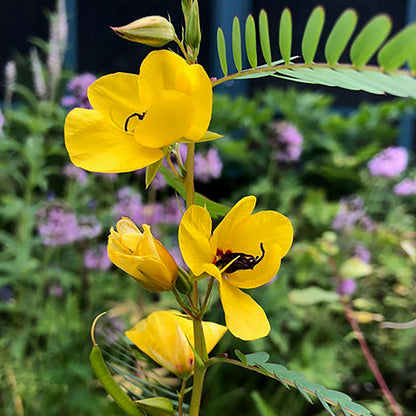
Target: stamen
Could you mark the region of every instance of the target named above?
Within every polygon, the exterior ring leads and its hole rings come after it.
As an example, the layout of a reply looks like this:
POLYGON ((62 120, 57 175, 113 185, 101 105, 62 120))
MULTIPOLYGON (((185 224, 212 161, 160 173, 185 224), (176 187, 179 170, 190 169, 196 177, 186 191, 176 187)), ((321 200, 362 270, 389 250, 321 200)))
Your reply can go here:
POLYGON ((252 270, 259 262, 263 260, 265 253, 264 247, 261 241, 260 248, 262 253, 261 256, 255 256, 243 253, 233 253, 229 251, 224 254, 222 251, 219 251, 220 255, 220 259, 216 261, 215 265, 220 268, 221 273, 227 272, 228 273, 232 273, 238 270, 252 270))
POLYGON ((139 113, 134 113, 127 117, 126 121, 125 122, 124 129, 127 133, 128 131, 128 124, 131 118, 136 117, 138 117, 139 120, 143 120, 147 112, 146 110, 145 112, 139 113))

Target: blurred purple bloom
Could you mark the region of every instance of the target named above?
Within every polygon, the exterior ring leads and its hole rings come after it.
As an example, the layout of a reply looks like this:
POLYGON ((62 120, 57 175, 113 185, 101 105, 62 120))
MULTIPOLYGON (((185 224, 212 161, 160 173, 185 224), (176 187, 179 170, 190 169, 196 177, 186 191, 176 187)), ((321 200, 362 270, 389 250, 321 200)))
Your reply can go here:
POLYGON ((186 266, 184 261, 180 250, 179 247, 175 247, 170 249, 169 248, 169 252, 172 256, 179 267, 183 268, 187 267, 186 266))
POLYGON ((368 163, 368 168, 372 176, 379 176, 388 178, 392 178, 396 177, 402 173, 406 168, 408 159, 408 155, 406 149, 402 147, 394 147, 392 146, 387 148, 373 157, 368 163))
POLYGON ((137 224, 141 224, 143 217, 142 210, 143 212, 143 206, 140 194, 127 187, 123 187, 117 192, 118 201, 113 207, 113 213, 118 221, 120 219, 123 217, 127 217, 137 224))
POLYGON ((397 195, 407 196, 416 194, 416 179, 404 179, 404 180, 394 186, 394 193, 397 195))
POLYGON ((64 292, 63 287, 60 285, 55 284, 55 285, 50 286, 48 290, 49 296, 57 298, 61 298, 63 296, 64 292))
POLYGON ((175 197, 171 197, 165 201, 165 206, 163 218, 163 222, 169 224, 177 225, 180 223, 182 216, 182 212, 184 211, 183 204, 183 200, 175 197))
POLYGON ((88 180, 88 176, 86 171, 80 168, 79 168, 72 164, 68 164, 64 167, 63 172, 63 174, 67 177, 73 179, 79 183, 80 185, 84 185, 86 184, 88 180))
POLYGON ((119 317, 115 316, 111 316, 104 320, 101 320, 102 324, 97 326, 96 331, 97 335, 105 338, 105 342, 110 345, 117 343, 124 335, 126 328, 125 324, 119 317))
POLYGON ((293 162, 298 160, 302 152, 303 137, 295 125, 287 122, 277 122, 272 125, 273 136, 271 138, 271 144, 274 149, 276 149, 275 158, 277 161, 284 162, 293 162))
POLYGON ((102 225, 94 215, 90 215, 86 216, 80 216, 78 223, 78 239, 91 239, 97 237, 102 231, 102 225))
POLYGON ((9 303, 14 301, 14 293, 10 286, 4 286, 0 288, 0 302, 9 303))
POLYGON ((340 295, 349 296, 353 294, 356 290, 357 286, 356 281, 353 279, 343 279, 338 285, 337 289, 337 293, 340 295))
POLYGON ((354 253, 355 256, 365 263, 369 263, 371 259, 371 253, 362 243, 358 243, 355 248, 354 253))
POLYGON ((201 182, 206 183, 213 179, 219 178, 221 174, 223 165, 218 153, 217 149, 211 148, 205 155, 201 153, 196 153, 194 158, 195 174, 195 178, 201 182))
POLYGON ((89 249, 85 252, 84 259, 84 264, 87 269, 95 269, 105 271, 109 269, 111 265, 111 262, 109 258, 107 253, 107 249, 106 245, 100 245, 93 249, 89 249))
POLYGON ((137 223, 141 224, 145 223, 154 226, 164 222, 164 208, 162 204, 157 202, 153 203, 148 203, 142 206, 141 220, 137 223))
POLYGON ((167 184, 163 176, 159 171, 155 176, 151 184, 151 187, 156 190, 160 190, 166 188, 167 184))
POLYGON ((118 175, 119 174, 113 173, 97 173, 98 176, 108 180, 111 181, 115 181, 117 179, 118 175))
POLYGON ((66 107, 71 108, 78 107, 90 109, 92 108, 87 95, 88 87, 97 79, 94 75, 89 73, 85 73, 77 76, 72 79, 67 85, 67 89, 70 94, 62 98, 61 104, 66 107))
POLYGON ((374 223, 371 218, 365 215, 364 202, 360 197, 356 196, 350 196, 341 199, 339 211, 333 221, 332 225, 333 229, 338 230, 350 230, 356 226, 360 225, 362 227, 367 231, 373 231, 375 227, 374 223))
POLYGON ((77 218, 71 209, 58 202, 53 202, 40 209, 37 215, 37 224, 38 232, 41 237, 43 244, 50 246, 60 246, 72 243, 78 238, 79 234, 77 218))

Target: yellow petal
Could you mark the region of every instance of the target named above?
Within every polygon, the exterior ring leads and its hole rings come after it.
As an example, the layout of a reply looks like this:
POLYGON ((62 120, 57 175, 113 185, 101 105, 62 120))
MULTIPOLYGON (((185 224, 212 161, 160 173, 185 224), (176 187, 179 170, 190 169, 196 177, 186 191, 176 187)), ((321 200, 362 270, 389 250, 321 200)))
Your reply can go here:
POLYGON ((214 260, 214 255, 211 251, 209 242, 212 226, 212 222, 208 211, 203 207, 192 205, 184 214, 179 227, 179 244, 184 261, 195 275, 198 276, 203 272, 203 265, 206 263, 210 263, 214 260))
POLYGON ((216 228, 214 231, 211 241, 211 247, 216 250, 218 248, 225 248, 224 246, 230 236, 232 230, 239 222, 248 217, 252 212, 255 206, 256 202, 256 198, 253 196, 247 196, 238 201, 234 206, 227 214, 216 228))
POLYGON ((158 311, 150 315, 145 319, 141 321, 131 330, 125 333, 128 338, 141 350, 167 369, 178 375, 188 375, 192 373, 194 362, 194 356, 192 350, 184 333, 181 329, 174 314, 167 311, 158 311))
POLYGON ((165 89, 176 90, 178 76, 187 69, 188 65, 185 60, 175 53, 167 50, 151 51, 143 61, 140 68, 140 74, 138 80, 140 101, 149 109, 154 99, 157 100, 161 91, 165 89))
MULTIPOLYGON (((225 333, 227 331, 227 327, 216 323, 203 321, 203 326, 204 336, 206 344, 207 353, 211 352, 212 350, 225 333)), ((193 322, 184 315, 180 314, 176 314, 176 320, 192 346, 195 346, 194 339, 193 322)))
POLYGON ((136 251, 137 247, 143 236, 142 232, 136 226, 133 221, 126 217, 124 217, 118 221, 116 226, 122 243, 125 246, 133 253, 136 251))
POLYGON ((243 252, 249 254, 258 253, 260 242, 263 242, 265 248, 277 243, 281 248, 281 257, 285 256, 291 246, 293 239, 293 229, 290 220, 280 213, 273 211, 261 211, 250 216, 244 219, 233 227, 232 231, 228 236, 225 242, 225 246, 220 248, 226 249, 230 249, 234 252, 243 252))
POLYGON ((171 90, 162 90, 157 99, 153 101, 149 109, 142 120, 137 123, 134 134, 136 141, 144 146, 154 148, 160 148, 171 144, 180 140, 187 131, 194 117, 194 109, 191 100, 182 92, 171 90))
POLYGON ((267 336, 270 331, 270 325, 266 315, 262 308, 249 296, 229 283, 224 277, 220 282, 220 294, 225 316, 226 324, 231 333, 235 336, 244 340, 253 340, 267 336))
POLYGON ((159 149, 153 149, 143 146, 136 142, 133 135, 125 133, 119 130, 98 111, 94 110, 76 108, 68 114, 65 124, 65 144, 72 162, 77 166, 92 172, 117 173, 133 171, 147 166, 159 160, 164 157, 164 153, 159 149))
MULTIPOLYGON (((234 286, 245 289, 254 288, 261 286, 265 284, 274 278, 279 269, 282 255, 281 256, 282 251, 278 244, 270 245, 267 244, 264 246, 265 250, 265 257, 251 270, 239 270, 231 274, 227 274, 228 281, 234 286)), ((258 255, 262 255, 259 246, 256 251, 246 254, 258 255)))
POLYGON ((219 281, 221 281, 222 277, 221 278, 221 273, 217 266, 216 266, 212 263, 207 263, 202 266, 204 272, 205 272, 219 281))
POLYGON ((115 73, 101 77, 88 87, 88 98, 93 108, 101 112, 108 120, 112 120, 115 125, 120 129, 124 131, 125 122, 130 115, 137 112, 141 113, 148 109, 140 105, 138 93, 138 75, 126 73, 115 73))
POLYGON ((198 65, 189 65, 183 75, 179 77, 186 76, 189 85, 184 91, 189 97, 192 102, 195 112, 195 117, 194 117, 191 125, 184 136, 191 141, 199 141, 206 133, 211 120, 212 108, 212 84, 207 74, 202 66, 198 65))

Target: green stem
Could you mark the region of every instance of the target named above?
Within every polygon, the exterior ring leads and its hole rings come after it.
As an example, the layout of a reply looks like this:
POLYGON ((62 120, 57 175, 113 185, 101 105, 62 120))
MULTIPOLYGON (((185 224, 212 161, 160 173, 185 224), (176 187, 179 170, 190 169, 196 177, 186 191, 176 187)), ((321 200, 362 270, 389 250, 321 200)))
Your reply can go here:
POLYGON ((186 191, 186 204, 188 208, 194 203, 194 193, 195 195, 194 186, 194 162, 195 144, 191 143, 187 145, 187 156, 185 165, 186 169, 186 174, 184 180, 186 191))
POLYGON ((200 407, 204 380, 206 370, 205 363, 207 360, 207 354, 205 340, 202 323, 202 320, 198 319, 194 319, 193 323, 195 343, 195 352, 199 355, 200 359, 196 359, 195 360, 195 364, 193 380, 193 390, 189 414, 189 416, 198 416, 200 407), (202 364, 200 358, 203 362, 202 364))
POLYGON ((183 416, 183 405, 185 393, 186 386, 187 382, 187 378, 184 378, 182 381, 181 389, 179 393, 178 406, 178 416, 183 416))
POLYGON ((213 286, 214 280, 216 280, 212 277, 211 276, 208 284, 206 293, 201 307, 201 314, 200 312, 201 320, 208 307, 210 297, 213 286))

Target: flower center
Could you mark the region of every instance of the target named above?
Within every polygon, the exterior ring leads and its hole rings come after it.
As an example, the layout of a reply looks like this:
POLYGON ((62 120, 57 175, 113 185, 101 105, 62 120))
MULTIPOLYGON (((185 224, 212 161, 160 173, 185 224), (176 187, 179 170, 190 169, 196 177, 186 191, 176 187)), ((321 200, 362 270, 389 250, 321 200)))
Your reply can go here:
POLYGON ((145 111, 141 113, 134 113, 127 117, 126 121, 125 122, 124 129, 127 133, 128 131, 128 125, 130 120, 135 117, 138 117, 139 120, 143 120, 147 112, 148 111, 145 111))
POLYGON ((232 273, 238 270, 251 270, 264 258, 265 252, 263 245, 263 243, 260 243, 260 247, 262 254, 261 256, 255 256, 243 253, 238 252, 234 253, 229 250, 228 249, 225 253, 221 250, 217 249, 217 257, 220 257, 215 263, 216 266, 221 269, 231 262, 233 262, 224 270, 228 273, 232 273))

